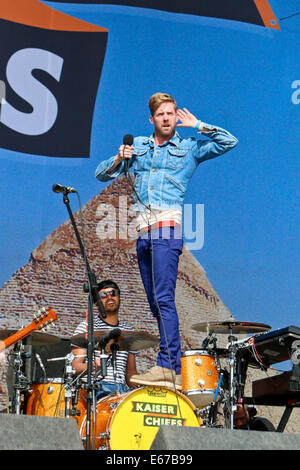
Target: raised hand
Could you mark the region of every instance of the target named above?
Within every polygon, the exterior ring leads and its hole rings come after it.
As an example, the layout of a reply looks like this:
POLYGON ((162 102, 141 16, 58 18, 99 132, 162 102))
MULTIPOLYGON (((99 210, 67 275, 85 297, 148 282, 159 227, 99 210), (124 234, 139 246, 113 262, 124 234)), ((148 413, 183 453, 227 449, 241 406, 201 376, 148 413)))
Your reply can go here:
POLYGON ((177 112, 178 119, 182 122, 178 123, 177 122, 177 127, 189 127, 194 128, 198 121, 198 119, 191 113, 185 108, 181 109, 178 109, 177 112))

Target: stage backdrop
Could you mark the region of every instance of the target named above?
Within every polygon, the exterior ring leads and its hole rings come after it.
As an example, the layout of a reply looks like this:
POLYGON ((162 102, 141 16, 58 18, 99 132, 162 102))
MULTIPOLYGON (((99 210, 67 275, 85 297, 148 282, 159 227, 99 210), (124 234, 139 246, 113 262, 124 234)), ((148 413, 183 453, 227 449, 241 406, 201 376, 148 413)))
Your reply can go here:
MULTIPOLYGON (((111 208, 127 210, 131 196, 117 186, 109 187, 106 199, 98 196, 109 185, 96 181, 94 174, 98 163, 115 154, 125 134, 148 135, 152 132, 147 103, 150 96, 157 91, 172 93, 180 107, 186 107, 201 120, 227 129, 239 139, 239 146, 222 157, 203 163, 194 175, 186 197, 184 241, 191 256, 182 272, 190 276, 189 263, 198 262, 199 279, 194 282, 211 305, 220 305, 214 311, 214 319, 227 318, 231 314, 238 320, 262 322, 277 328, 299 324, 299 211, 300 57, 299 6, 297 0, 198 1, 146 2, 133 0, 44 2, 36 0, 0 0, 0 88, 1 96, 0 137, 1 225, 0 240, 1 326, 14 328, 21 327, 30 312, 28 298, 33 304, 58 302, 65 313, 84 315, 86 295, 82 293, 82 284, 86 278, 77 243, 70 224, 65 231, 68 214, 61 195, 51 191, 54 183, 75 187, 81 197, 70 194, 72 211, 76 213, 81 205, 87 207, 82 220, 86 229, 87 251, 92 257, 97 277, 112 276, 126 288, 132 265, 141 292, 134 256, 134 245, 129 239, 125 252, 126 232, 108 234, 106 216, 111 208), (57 256, 60 281, 73 288, 61 290, 50 275, 46 264, 57 256), (114 257, 103 269, 94 247, 108 247, 114 246, 114 257), (127 273, 118 268, 118 249, 127 257, 127 273), (37 280, 32 294, 31 276, 21 277, 26 268, 37 280), (78 260, 70 269, 70 260, 76 251, 78 260), (76 271, 76 293, 72 280, 76 271), (44 270, 36 271, 36 261, 44 270), (51 298, 46 297, 51 283, 51 298)), ((65 322, 61 332, 70 334, 76 320, 72 317, 72 324, 65 322)), ((206 319, 211 310, 207 308, 199 312, 199 321, 206 319)), ((183 136, 196 133, 190 129, 179 129, 183 136)), ((78 215, 77 220, 81 231, 81 220, 78 215)), ((145 302, 141 308, 149 312, 145 302)))

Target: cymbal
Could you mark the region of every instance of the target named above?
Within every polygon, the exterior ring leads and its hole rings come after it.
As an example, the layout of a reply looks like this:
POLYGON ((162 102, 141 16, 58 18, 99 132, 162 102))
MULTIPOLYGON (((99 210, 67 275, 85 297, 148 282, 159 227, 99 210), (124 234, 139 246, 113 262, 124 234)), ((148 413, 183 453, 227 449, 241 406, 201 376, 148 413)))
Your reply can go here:
MULTIPOLYGON (((37 346, 50 344, 54 344, 60 341, 61 339, 60 337, 46 333, 45 333, 38 331, 33 331, 27 336, 32 336, 32 344, 37 346)), ((3 340, 7 338, 13 334, 19 331, 20 330, 0 330, 0 340, 3 340)), ((23 338, 25 340, 26 338, 27 337, 23 338)))
MULTIPOLYGON (((156 346, 159 342, 159 338, 146 332, 140 331, 121 331, 121 333, 114 342, 119 345, 119 350, 128 351, 136 351, 150 348, 156 346)), ((71 344, 86 349, 88 344, 88 341, 86 337, 86 333, 82 333, 74 336, 70 338, 71 344)), ((94 338, 95 344, 102 340, 104 336, 108 335, 112 330, 103 330, 99 331, 94 331, 94 338)), ((101 349, 99 346, 94 349, 101 349)))
POLYGON ((215 322, 209 322, 197 323, 191 326, 197 331, 208 333, 223 333, 227 334, 234 333, 239 334, 256 333, 270 330, 271 326, 261 323, 246 322, 242 321, 228 320, 229 321, 215 322))

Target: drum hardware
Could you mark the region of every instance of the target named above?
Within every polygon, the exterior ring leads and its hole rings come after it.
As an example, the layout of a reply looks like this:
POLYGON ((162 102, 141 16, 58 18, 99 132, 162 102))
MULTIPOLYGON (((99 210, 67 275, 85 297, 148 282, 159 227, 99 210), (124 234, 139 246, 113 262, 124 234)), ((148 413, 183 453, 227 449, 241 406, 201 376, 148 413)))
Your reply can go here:
POLYGON ((65 418, 70 418, 70 416, 78 416, 80 413, 80 411, 76 409, 78 400, 79 386, 79 376, 74 379, 75 371, 72 366, 73 360, 77 357, 86 357, 86 355, 82 355, 76 356, 72 353, 68 353, 65 357, 62 357, 47 359, 47 362, 58 361, 65 360, 65 376, 63 386, 64 390, 65 402, 65 418))
POLYGON ((217 419, 219 404, 217 401, 218 399, 219 394, 220 396, 220 401, 222 400, 223 392, 222 388, 221 387, 223 380, 224 374, 225 373, 221 372, 217 386, 213 401, 210 407, 209 408, 207 421, 207 425, 210 427, 216 427, 217 425, 217 419))
POLYGON ((217 341, 217 339, 214 331, 212 331, 208 333, 208 335, 204 339, 202 343, 202 349, 209 350, 216 352, 217 346, 216 347, 217 341))
MULTIPOLYGON (((253 341, 253 337, 248 337, 240 339, 235 338, 234 343, 236 348, 245 348, 251 345, 252 341, 253 341)), ((230 344, 231 343, 227 343, 227 348, 229 348, 230 344)))
MULTIPOLYGON (((48 383, 47 382, 46 376, 47 377, 45 368, 42 361, 40 356, 38 355, 40 354, 35 353, 35 357, 37 360, 43 373, 44 377, 44 383, 48 383)), ((40 396, 36 412, 37 416, 39 413, 39 411, 45 386, 44 384, 40 396)), ((52 394, 54 391, 54 387, 49 385, 46 390, 48 395, 52 394)), ((31 393, 33 393, 33 390, 31 390, 31 393)))
POLYGON ((13 357, 12 366, 15 372, 14 374, 15 378, 12 395, 12 413, 20 414, 21 410, 20 410, 22 398, 21 395, 22 394, 29 390, 29 381, 26 376, 26 375, 30 376, 29 360, 25 362, 25 376, 22 370, 23 366, 23 358, 30 359, 32 352, 32 345, 41 344, 50 344, 48 343, 59 341, 56 337, 45 333, 41 333, 40 330, 44 331, 44 327, 49 328, 57 319, 56 312, 51 308, 47 309, 43 308, 34 315, 34 319, 31 324, 19 330, 0 330, 0 351, 14 345, 14 352, 10 353, 10 357, 13 357), (30 336, 30 347, 28 351, 25 351, 23 340, 30 336))
POLYGON ((112 363, 114 380, 115 388, 116 390, 117 370, 117 363, 116 356, 118 349, 119 351, 119 345, 116 343, 112 343, 110 347, 112 354, 112 363))
POLYGON ((117 403, 110 403, 109 406, 110 409, 113 409, 117 407, 117 403))
POLYGON ((271 328, 270 326, 262 323, 245 322, 232 320, 217 322, 206 322, 194 324, 192 327, 195 331, 206 332, 208 336, 204 341, 208 346, 214 333, 229 334, 227 347, 228 353, 227 361, 230 370, 228 388, 224 390, 225 415, 226 426, 233 430, 234 427, 234 414, 237 409, 236 404, 243 394, 245 383, 247 363, 245 361, 239 353, 239 346, 245 344, 250 339, 248 338, 240 341, 232 334, 244 334, 259 333, 267 331, 271 328))
POLYGON ((95 377, 98 377, 96 376, 101 375, 102 378, 105 378, 107 374, 107 361, 109 357, 109 355, 105 353, 105 348, 101 348, 101 353, 99 357, 100 359, 100 369, 95 373, 95 377))
POLYGON ((14 370, 15 382, 13 387, 12 408, 12 413, 18 415, 21 413, 21 409, 24 402, 24 396, 25 392, 30 390, 29 386, 30 382, 24 374, 22 370, 24 362, 23 361, 24 357, 26 359, 31 357, 31 352, 24 352, 24 346, 21 341, 20 343, 15 344, 13 352, 9 352, 9 357, 12 358, 12 366, 14 370))
POLYGON ((229 335, 228 340, 229 340, 229 344, 228 348, 230 352, 230 355, 228 361, 229 366, 230 370, 229 396, 230 402, 229 401, 230 419, 230 429, 233 429, 234 425, 234 412, 235 412, 237 408, 235 404, 235 373, 234 375, 236 363, 235 348, 234 343, 236 340, 235 336, 229 335))
POLYGON ((249 340, 249 338, 247 338, 242 341, 237 340, 232 334, 228 336, 228 343, 227 345, 229 353, 229 357, 226 359, 229 366, 229 375, 227 379, 227 386, 225 387, 224 400, 225 408, 224 406, 225 424, 227 428, 234 429, 234 416, 237 409, 237 404, 242 400, 246 379, 246 374, 248 363, 241 353, 240 345, 249 340))
POLYGON ((74 389, 73 386, 74 380, 73 382, 73 377, 75 373, 74 369, 72 367, 72 363, 74 359, 74 355, 71 353, 66 356, 65 376, 66 374, 65 385, 64 384, 65 392, 65 417, 68 418, 72 415, 73 416, 77 415, 76 414, 76 410, 74 410, 71 414, 71 402, 73 394, 74 389))

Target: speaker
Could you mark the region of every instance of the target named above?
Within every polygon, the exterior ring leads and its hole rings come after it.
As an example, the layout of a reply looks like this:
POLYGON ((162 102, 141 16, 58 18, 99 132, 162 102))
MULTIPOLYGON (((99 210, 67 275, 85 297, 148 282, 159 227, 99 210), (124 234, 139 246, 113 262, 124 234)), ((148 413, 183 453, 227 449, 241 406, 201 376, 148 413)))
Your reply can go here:
POLYGON ((274 432, 259 431, 237 430, 224 429, 170 426, 161 426, 158 431, 154 440, 151 446, 151 450, 247 450, 298 450, 300 447, 300 434, 286 434, 274 432))
POLYGON ((72 418, 53 418, 41 416, 6 414, 0 414, 0 450, 84 450, 76 421, 72 418))

